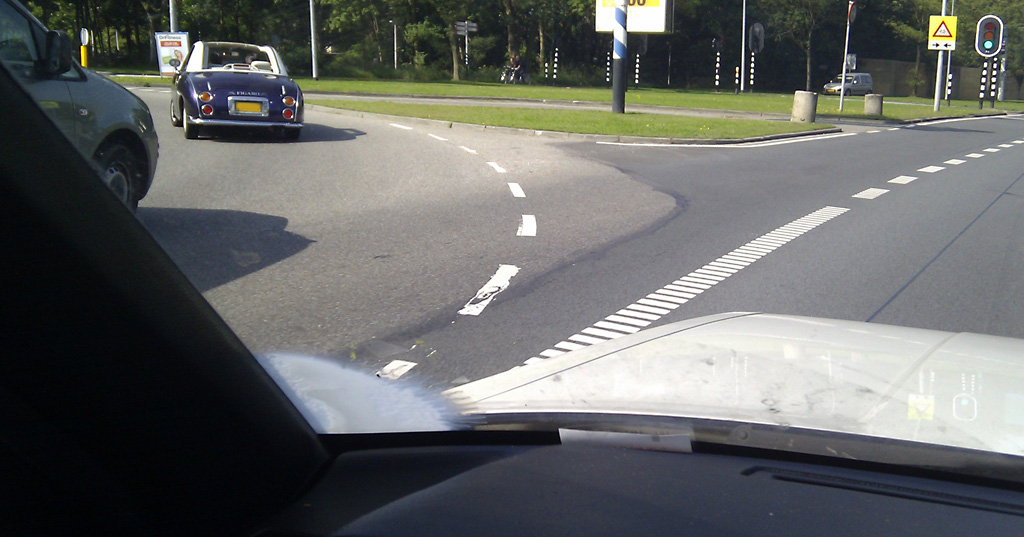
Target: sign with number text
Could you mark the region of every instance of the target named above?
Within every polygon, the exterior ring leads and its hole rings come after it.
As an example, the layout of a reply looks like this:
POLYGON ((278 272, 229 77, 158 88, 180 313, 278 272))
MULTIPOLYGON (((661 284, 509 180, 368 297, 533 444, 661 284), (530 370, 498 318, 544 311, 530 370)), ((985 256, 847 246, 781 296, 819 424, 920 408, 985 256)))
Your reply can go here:
MULTIPOLYGON (((669 33, 673 32, 674 13, 673 0, 628 0, 627 15, 627 33, 669 33)), ((596 31, 601 32, 613 32, 615 23, 615 0, 595 0, 596 6, 596 31)))

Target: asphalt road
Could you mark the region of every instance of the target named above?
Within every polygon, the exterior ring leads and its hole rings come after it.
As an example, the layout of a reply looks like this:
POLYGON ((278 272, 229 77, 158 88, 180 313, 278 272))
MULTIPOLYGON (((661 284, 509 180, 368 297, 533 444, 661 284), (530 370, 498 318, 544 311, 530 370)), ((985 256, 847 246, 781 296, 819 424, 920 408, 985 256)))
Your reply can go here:
POLYGON ((427 123, 389 121, 309 111, 307 128, 298 144, 251 137, 188 141, 163 118, 167 94, 140 91, 155 112, 161 141, 161 161, 153 189, 138 215, 254 352, 292 351, 334 357, 374 371, 400 360, 416 364, 401 378, 440 388, 486 376, 630 330, 724 311, 766 311, 1024 338, 1024 262, 1021 172, 1024 168, 1024 121, 1015 117, 940 122, 908 128, 858 129, 843 135, 740 147, 632 146, 563 141, 468 128, 439 129, 427 123), (509 276, 507 290, 465 308, 493 276, 509 276))

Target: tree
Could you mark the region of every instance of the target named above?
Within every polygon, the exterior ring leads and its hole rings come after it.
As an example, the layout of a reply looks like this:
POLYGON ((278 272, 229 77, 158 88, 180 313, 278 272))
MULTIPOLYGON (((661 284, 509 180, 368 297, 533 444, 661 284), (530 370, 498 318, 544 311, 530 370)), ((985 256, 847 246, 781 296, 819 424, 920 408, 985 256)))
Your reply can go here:
POLYGON ((775 29, 776 39, 788 39, 800 46, 804 53, 806 64, 805 91, 811 91, 812 84, 814 39, 816 33, 831 15, 830 11, 838 11, 845 16, 846 2, 838 3, 833 0, 775 0, 768 19, 771 27, 775 29))

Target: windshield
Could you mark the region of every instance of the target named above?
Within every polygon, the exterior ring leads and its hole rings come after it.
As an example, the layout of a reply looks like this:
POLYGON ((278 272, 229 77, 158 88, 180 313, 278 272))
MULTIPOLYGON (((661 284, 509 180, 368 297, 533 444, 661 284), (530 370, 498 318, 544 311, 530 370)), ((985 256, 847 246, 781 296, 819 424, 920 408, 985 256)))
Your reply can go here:
MULTIPOLYGON (((757 7, 766 28, 792 27, 794 37, 782 34, 754 53, 740 48, 741 16, 699 1, 667 27, 628 41, 627 55, 614 55, 601 6, 579 2, 473 2, 455 9, 420 0, 364 11, 322 2, 312 37, 305 8, 244 0, 220 7, 183 0, 173 40, 182 51, 203 42, 202 70, 161 77, 148 35, 172 24, 166 12, 95 6, 93 35, 72 4, 0 0, 0 58, 126 205, 321 434, 448 429, 562 416, 569 427, 581 414, 686 419, 799 429, 1024 457, 1024 300, 1020 170, 1024 163, 1022 54, 1008 54, 1005 75, 978 101, 982 61, 971 51, 955 50, 948 101, 918 73, 918 45, 897 38, 895 29, 918 24, 911 14, 888 10, 845 60, 860 74, 857 88, 843 92, 819 89, 843 65, 845 20, 828 15, 822 27, 807 28, 796 6, 757 7), (47 35, 29 13, 47 26, 71 33, 74 58, 93 70, 55 72, 47 35), (271 71, 270 63, 294 67, 289 76, 239 76, 223 70, 271 71), (118 98, 95 71, 129 89, 118 98), (706 32, 737 37, 706 44, 706 32), (815 90, 809 109, 800 98, 815 90)), ((1024 14, 1007 13, 1007 28, 1024 27, 1024 14)))

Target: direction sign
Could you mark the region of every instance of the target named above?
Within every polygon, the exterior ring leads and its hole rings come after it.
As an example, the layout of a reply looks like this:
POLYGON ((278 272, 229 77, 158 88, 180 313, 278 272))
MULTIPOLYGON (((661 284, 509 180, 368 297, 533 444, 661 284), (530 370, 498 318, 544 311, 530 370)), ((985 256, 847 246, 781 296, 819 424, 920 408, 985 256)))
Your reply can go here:
POLYGON ((931 16, 929 20, 928 45, 928 50, 942 50, 951 51, 956 49, 957 16, 931 16))
POLYGON ((478 24, 474 22, 466 21, 456 21, 455 25, 456 29, 457 35, 464 36, 471 32, 478 32, 478 24))

